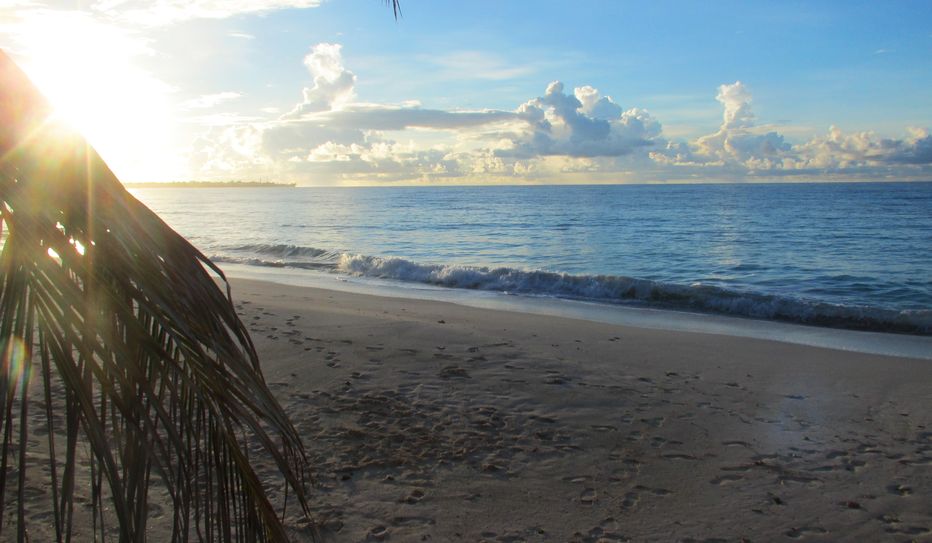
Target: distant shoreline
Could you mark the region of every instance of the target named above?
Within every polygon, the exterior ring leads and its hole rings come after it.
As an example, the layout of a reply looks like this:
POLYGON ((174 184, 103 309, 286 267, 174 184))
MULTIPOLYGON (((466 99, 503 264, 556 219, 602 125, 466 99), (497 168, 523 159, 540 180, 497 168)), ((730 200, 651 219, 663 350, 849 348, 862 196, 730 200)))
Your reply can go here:
POLYGON ((231 181, 207 182, 209 181, 190 181, 186 182, 155 182, 125 183, 124 186, 128 188, 254 188, 258 187, 265 188, 294 188, 296 183, 255 182, 231 181))

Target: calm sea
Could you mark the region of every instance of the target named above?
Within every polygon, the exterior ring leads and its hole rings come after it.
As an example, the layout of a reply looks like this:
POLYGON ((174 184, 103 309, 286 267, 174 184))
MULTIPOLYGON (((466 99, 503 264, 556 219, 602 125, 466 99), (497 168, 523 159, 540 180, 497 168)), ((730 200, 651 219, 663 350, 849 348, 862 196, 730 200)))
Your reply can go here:
POLYGON ((863 183, 857 184, 678 185, 338 188, 135 189, 133 193, 215 261, 303 269, 463 288, 729 314, 840 327, 932 334, 932 183, 863 183))

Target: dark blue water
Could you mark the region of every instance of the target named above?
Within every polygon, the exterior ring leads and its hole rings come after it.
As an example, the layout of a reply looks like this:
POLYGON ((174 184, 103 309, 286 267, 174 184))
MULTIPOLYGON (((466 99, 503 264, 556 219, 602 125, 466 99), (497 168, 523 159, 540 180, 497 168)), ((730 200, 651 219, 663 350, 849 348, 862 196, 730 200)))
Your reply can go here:
POLYGON ((932 329, 932 183, 839 184, 541 186, 501 187, 138 189, 133 192, 210 256, 220 261, 305 268, 469 288, 718 312, 847 327, 929 333, 932 329))

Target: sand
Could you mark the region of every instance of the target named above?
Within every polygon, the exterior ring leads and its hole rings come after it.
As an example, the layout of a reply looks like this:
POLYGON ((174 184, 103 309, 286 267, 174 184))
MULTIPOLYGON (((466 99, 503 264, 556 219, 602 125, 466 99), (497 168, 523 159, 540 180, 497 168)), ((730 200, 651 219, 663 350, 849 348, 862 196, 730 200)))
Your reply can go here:
MULTIPOLYGON (((234 279, 236 305, 256 340, 268 381, 306 441, 316 479, 312 502, 326 541, 837 541, 927 541, 932 535, 932 361, 869 355, 745 338, 646 329, 465 307, 448 303, 373 296, 234 279)), ((289 523, 296 541, 309 540, 310 529, 293 519, 289 523)))
MULTIPOLYGON (((656 330, 469 307, 442 302, 373 296, 239 279, 232 282, 236 307, 255 340, 267 381, 302 434, 316 482, 311 492, 313 515, 324 541, 491 541, 932 541, 932 361, 853 353, 750 338, 656 330)), ((26 504, 33 542, 52 539, 47 491, 38 480, 27 489, 34 500, 26 504)), ((164 497, 154 496, 149 521, 152 542, 167 534, 171 513, 164 497)), ((314 529, 291 508, 286 523, 294 541, 310 541, 314 529)), ((275 472, 267 460, 258 459, 258 474, 281 496, 275 472)), ((76 526, 76 542, 92 539, 90 523, 76 526)), ((0 541, 15 540, 14 522, 5 525, 0 541)), ((42 436, 32 436, 33 455, 41 456, 42 436)), ((78 506, 87 502, 87 487, 79 489, 78 506)))

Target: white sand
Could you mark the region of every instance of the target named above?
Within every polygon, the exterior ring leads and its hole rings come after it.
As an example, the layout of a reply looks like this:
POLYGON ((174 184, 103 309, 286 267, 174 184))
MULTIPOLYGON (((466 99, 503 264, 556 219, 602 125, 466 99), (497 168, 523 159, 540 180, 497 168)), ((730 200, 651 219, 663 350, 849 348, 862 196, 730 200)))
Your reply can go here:
MULTIPOLYGON (((799 540, 904 541, 932 538, 932 361, 869 355, 729 336, 662 331, 465 307, 441 302, 379 297, 234 279, 234 298, 256 341, 269 382, 304 437, 318 482, 312 501, 327 541, 582 541, 799 540)), ((307 539, 309 532, 292 522, 296 539, 307 539)))

